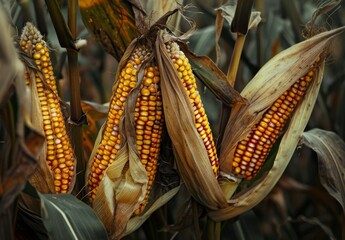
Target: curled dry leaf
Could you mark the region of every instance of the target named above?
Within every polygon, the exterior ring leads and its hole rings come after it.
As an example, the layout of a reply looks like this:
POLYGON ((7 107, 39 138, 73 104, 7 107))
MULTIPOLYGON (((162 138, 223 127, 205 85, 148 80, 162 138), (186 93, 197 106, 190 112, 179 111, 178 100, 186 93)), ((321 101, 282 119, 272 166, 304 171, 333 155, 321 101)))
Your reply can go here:
MULTIPOLYGON (((232 167, 234 152, 238 143, 247 136, 251 129, 261 118, 263 114, 272 104, 280 96, 297 80, 308 72, 311 66, 319 56, 323 56, 329 44, 330 40, 344 30, 344 28, 340 28, 322 33, 293 46, 277 55, 264 66, 244 89, 241 94, 249 101, 248 105, 236 106, 233 108, 225 133, 222 144, 220 159, 220 163, 222 175, 231 178, 220 184, 228 185, 235 191, 239 181, 234 183, 231 179, 237 179, 237 174, 234 173, 232 167)), ((303 99, 294 111, 293 115, 282 138, 272 167, 264 178, 260 179, 252 189, 247 189, 246 193, 232 196, 229 207, 215 211, 209 212, 209 216, 216 221, 222 221, 236 216, 250 209, 260 202, 271 190, 279 179, 286 167, 298 143, 300 137, 307 123, 316 100, 319 89, 322 80, 324 65, 324 58, 319 64, 314 73, 314 79, 310 84, 306 93, 303 99)))
POLYGON ((320 179, 322 184, 331 195, 340 203, 342 207, 344 212, 345 212, 345 145, 344 141, 336 134, 333 132, 327 131, 320 129, 313 129, 303 133, 302 136, 302 143, 308 147, 312 149, 318 154, 319 172, 320 179))
POLYGON ((193 72, 202 82, 213 94, 215 96, 226 105, 231 106, 236 103, 245 103, 245 99, 232 87, 230 85, 225 74, 221 71, 211 59, 207 56, 198 56, 191 52, 188 48, 186 44, 180 43, 181 48, 186 55, 190 61, 193 68, 193 72))

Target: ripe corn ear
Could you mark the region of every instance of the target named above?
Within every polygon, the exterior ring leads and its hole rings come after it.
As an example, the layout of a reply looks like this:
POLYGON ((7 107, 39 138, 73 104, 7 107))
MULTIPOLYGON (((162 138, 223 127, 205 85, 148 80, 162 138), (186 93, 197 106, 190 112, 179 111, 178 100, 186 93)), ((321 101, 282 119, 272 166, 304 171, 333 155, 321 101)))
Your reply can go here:
MULTIPOLYGON (((28 23, 24 29, 21 38, 20 44, 24 52, 28 55, 33 58, 40 72, 41 73, 35 73, 35 81, 41 109, 43 124, 43 129, 45 134, 47 151, 46 160, 53 175, 55 193, 67 193, 70 189, 70 185, 75 172, 75 159, 72 147, 66 131, 66 128, 57 93, 56 83, 51 62, 48 48, 40 33, 32 24, 28 23)), ((26 72, 25 77, 27 86, 31 84, 29 78, 28 72, 26 72)))
MULTIPOLYGON (((156 174, 163 124, 164 120, 163 115, 161 94, 159 84, 160 80, 158 68, 155 66, 148 66, 145 70, 139 95, 136 102, 134 116, 135 123, 136 143, 141 161, 147 171, 148 179, 148 185, 145 197, 139 208, 133 213, 137 216, 144 208, 147 202, 152 185, 156 174)), ((133 52, 124 68, 120 73, 113 90, 113 96, 111 101, 107 119, 101 141, 99 145, 91 166, 88 183, 91 203, 95 198, 99 185, 103 177, 106 168, 115 161, 117 153, 121 147, 121 139, 119 129, 120 119, 123 114, 128 95, 138 82, 137 76, 137 72, 143 62, 152 53, 143 47, 138 47, 133 52)))
POLYGON ((290 116, 305 93, 310 82, 313 80, 315 71, 320 58, 318 58, 312 66, 309 72, 304 76, 299 79, 274 102, 269 109, 265 112, 260 120, 252 129, 245 139, 241 140, 236 147, 232 164, 232 168, 235 173, 249 180, 252 179, 262 166, 268 155, 273 145, 276 141, 283 129, 290 116))
POLYGON ((213 171, 217 178, 219 174, 219 163, 213 137, 208 119, 196 84, 196 80, 194 75, 190 64, 188 59, 185 55, 180 49, 178 43, 171 41, 166 44, 166 48, 184 86, 187 94, 190 100, 194 113, 195 125, 196 129, 200 136, 207 151, 210 163, 213 171))

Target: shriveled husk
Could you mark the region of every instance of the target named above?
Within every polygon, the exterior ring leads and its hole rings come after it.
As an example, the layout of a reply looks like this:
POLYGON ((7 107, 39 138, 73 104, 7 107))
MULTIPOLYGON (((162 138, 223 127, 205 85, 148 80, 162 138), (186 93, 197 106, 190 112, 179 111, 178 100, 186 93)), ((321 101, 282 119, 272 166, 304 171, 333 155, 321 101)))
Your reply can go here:
MULTIPOLYGON (((144 221, 157 209, 163 205, 173 197, 177 192, 180 187, 176 187, 165 192, 155 189, 151 192, 158 192, 160 196, 152 196, 143 212, 137 216, 133 216, 134 211, 138 208, 145 196, 148 183, 148 176, 144 166, 141 162, 136 143, 136 136, 134 124, 134 114, 135 106, 142 82, 144 74, 145 67, 153 61, 153 55, 143 62, 137 72, 137 84, 128 95, 124 110, 123 116, 120 120, 121 148, 117 154, 115 161, 108 166, 99 185, 92 207, 107 229, 111 239, 119 239, 139 228, 144 221)), ((136 47, 139 42, 146 42, 146 46, 150 47, 150 43, 143 38, 134 40, 128 47, 118 66, 118 70, 116 75, 116 79, 125 65, 129 57, 136 47)), ((103 127, 98 136, 87 167, 86 176, 90 173, 91 164, 102 136, 103 127)), ((152 188, 160 188, 161 186, 157 184, 152 188)), ((118 81, 114 86, 115 89, 119 83, 118 81)))
POLYGON ((252 208, 257 204, 269 193, 281 176, 287 166, 308 121, 317 97, 323 75, 325 56, 331 40, 345 29, 343 27, 324 32, 291 47, 281 52, 264 65, 252 80, 242 91, 241 95, 249 101, 249 105, 236 105, 233 109, 227 125, 221 147, 220 159, 221 175, 220 183, 223 189, 235 191, 240 181, 232 172, 231 164, 233 155, 238 142, 246 137, 254 125, 259 121, 263 114, 279 96, 283 94, 295 81, 310 71, 310 67, 318 57, 322 57, 315 72, 315 77, 308 89, 306 94, 301 102, 295 110, 288 125, 285 133, 281 140, 272 168, 268 171, 267 175, 261 178, 255 183, 253 188, 246 190, 244 194, 240 193, 229 198, 229 206, 225 208, 208 212, 209 217, 216 221, 222 221, 236 216, 252 208))

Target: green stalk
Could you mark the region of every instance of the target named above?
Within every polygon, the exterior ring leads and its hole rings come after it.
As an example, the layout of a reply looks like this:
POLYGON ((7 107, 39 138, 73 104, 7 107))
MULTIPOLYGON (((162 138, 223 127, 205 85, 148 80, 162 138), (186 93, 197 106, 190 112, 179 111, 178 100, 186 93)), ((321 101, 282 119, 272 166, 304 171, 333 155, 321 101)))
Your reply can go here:
POLYGON ((232 56, 229 68, 227 75, 228 80, 230 85, 233 86, 234 86, 238 70, 240 60, 243 49, 244 43, 245 43, 246 35, 239 33, 237 35, 237 40, 236 40, 232 56))
POLYGON ((210 240, 220 240, 221 238, 221 222, 214 222, 213 220, 208 217, 207 220, 207 239, 210 240))
POLYGON ((214 223, 208 216, 207 221, 207 239, 209 240, 213 240, 215 239, 214 232, 215 228, 214 223))
POLYGON ((215 236, 217 240, 220 240, 221 238, 221 222, 216 222, 215 225, 215 236))

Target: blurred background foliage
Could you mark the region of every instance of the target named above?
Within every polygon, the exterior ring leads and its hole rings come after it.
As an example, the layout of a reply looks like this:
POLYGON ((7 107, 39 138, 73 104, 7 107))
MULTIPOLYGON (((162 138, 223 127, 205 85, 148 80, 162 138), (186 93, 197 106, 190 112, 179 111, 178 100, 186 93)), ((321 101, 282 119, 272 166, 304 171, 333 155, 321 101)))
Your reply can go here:
MULTIPOLYGON (((222 224, 222 239, 345 239, 345 220, 341 207, 320 184, 318 176, 317 157, 315 153, 302 146, 297 151, 280 181, 270 194, 256 207, 251 211, 222 224)), ((282 50, 302 40, 303 27, 309 20, 321 1, 311 0, 255 0, 254 9, 261 12, 262 20, 258 28, 248 33, 237 76, 235 89, 240 91, 262 66, 273 56, 282 50)), ((333 131, 345 140, 345 62, 344 33, 333 42, 318 100, 306 130, 316 128, 333 131)), ((102 104, 109 102, 118 62, 103 49, 86 29, 78 12, 77 24, 78 38, 87 39, 87 46, 79 50, 79 64, 82 100, 102 104)), ((58 79, 60 95, 64 100, 69 101, 70 95, 67 79, 66 51, 60 46, 44 1, 40 0, 0 0, 19 36, 26 21, 32 21, 46 37, 52 49, 55 73, 58 79)), ((208 55, 216 62, 216 24, 216 16, 215 9, 221 5, 221 1, 203 0, 185 0, 183 4, 190 4, 184 15, 196 23, 196 30, 188 41, 189 48, 198 55, 208 55)), ((176 204, 183 207, 181 192, 165 207, 153 214, 143 227, 125 239, 162 239, 161 236, 177 239, 196 239, 198 229, 191 222, 187 222, 184 229, 167 235, 156 230, 167 224, 172 224, 175 209, 179 214, 183 209, 176 209, 176 204), (161 216, 169 216, 163 220, 161 216)), ((228 25, 225 21, 219 42, 221 51, 219 62, 219 68, 226 73, 230 60, 235 41, 228 25)), ((220 102, 199 82, 205 106, 213 129, 217 129, 221 106, 220 102)), ((345 25, 345 7, 341 5, 335 11, 322 17, 319 24, 327 29, 345 25)), ((94 114, 90 127, 99 127, 105 115, 94 114)), ((59 0, 62 11, 66 16, 67 1, 59 0)), ((181 33, 191 27, 185 21, 181 21, 181 33)), ((97 129, 90 130, 90 135, 94 134, 97 129)), ((201 221, 199 227, 203 228, 205 222, 201 221)), ((87 149, 92 149, 88 141, 87 149)), ((84 111, 88 113, 86 104, 84 111)))

